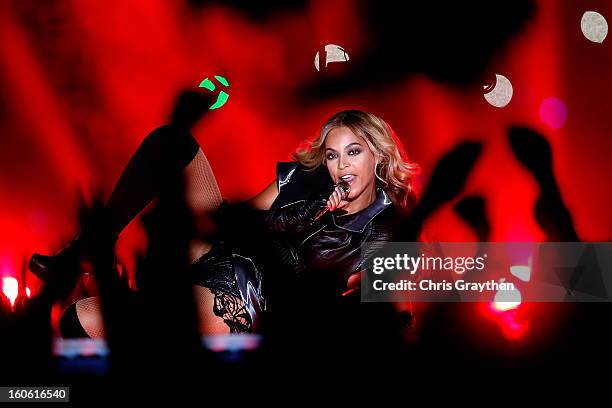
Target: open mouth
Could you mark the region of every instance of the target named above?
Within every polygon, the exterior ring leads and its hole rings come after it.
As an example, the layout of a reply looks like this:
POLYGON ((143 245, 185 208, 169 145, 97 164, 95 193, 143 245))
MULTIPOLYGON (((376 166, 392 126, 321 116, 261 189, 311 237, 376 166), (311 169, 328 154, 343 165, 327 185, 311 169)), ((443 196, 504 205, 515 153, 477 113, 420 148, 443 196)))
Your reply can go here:
POLYGON ((349 175, 345 175, 341 177, 340 176, 340 180, 344 181, 350 184, 352 184, 352 183, 356 177, 356 176, 352 174, 347 174, 349 175))

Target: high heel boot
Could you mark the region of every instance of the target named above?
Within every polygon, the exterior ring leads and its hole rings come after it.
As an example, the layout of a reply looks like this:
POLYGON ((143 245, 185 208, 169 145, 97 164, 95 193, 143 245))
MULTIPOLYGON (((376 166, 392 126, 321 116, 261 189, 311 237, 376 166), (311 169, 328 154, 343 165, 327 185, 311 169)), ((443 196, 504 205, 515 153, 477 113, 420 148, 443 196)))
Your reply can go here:
POLYGON ((82 236, 82 231, 80 231, 67 246, 54 255, 46 255, 35 253, 31 256, 29 263, 29 269, 36 277, 45 283, 47 283, 52 277, 53 270, 60 265, 67 266, 74 266, 78 267, 85 254, 82 236))

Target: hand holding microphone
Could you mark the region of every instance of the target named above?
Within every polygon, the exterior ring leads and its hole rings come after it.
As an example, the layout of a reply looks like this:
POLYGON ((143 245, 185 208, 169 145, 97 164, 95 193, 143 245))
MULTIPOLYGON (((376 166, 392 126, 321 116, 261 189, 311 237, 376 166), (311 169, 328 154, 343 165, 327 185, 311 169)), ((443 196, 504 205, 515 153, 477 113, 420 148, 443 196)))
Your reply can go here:
POLYGON ((346 200, 349 194, 350 190, 350 186, 346 181, 341 181, 336 184, 334 190, 330 196, 327 202, 327 206, 317 214, 313 220, 313 222, 317 221, 321 217, 327 212, 336 210, 344 207, 349 203, 346 200))

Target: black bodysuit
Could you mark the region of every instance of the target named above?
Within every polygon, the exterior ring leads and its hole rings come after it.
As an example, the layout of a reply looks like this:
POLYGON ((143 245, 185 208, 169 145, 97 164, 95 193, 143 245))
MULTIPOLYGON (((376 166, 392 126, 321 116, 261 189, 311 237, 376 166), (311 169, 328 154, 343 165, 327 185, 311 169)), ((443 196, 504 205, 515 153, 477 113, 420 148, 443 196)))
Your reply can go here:
POLYGON ((362 253, 362 245, 369 242, 386 242, 392 240, 392 232, 398 216, 393 203, 382 188, 377 188, 377 197, 371 205, 357 213, 342 215, 327 213, 315 221, 314 219, 326 205, 327 200, 334 188, 327 169, 321 166, 309 171, 295 162, 278 162, 277 167, 277 185, 279 193, 269 211, 252 210, 243 203, 233 205, 224 201, 216 217, 222 234, 214 244, 212 250, 192 265, 194 283, 210 288, 215 295, 215 313, 223 318, 233 332, 252 331, 261 312, 268 307, 284 303, 276 300, 307 295, 320 301, 332 301, 341 297, 346 290, 348 277, 363 269, 363 261, 367 255, 362 253))

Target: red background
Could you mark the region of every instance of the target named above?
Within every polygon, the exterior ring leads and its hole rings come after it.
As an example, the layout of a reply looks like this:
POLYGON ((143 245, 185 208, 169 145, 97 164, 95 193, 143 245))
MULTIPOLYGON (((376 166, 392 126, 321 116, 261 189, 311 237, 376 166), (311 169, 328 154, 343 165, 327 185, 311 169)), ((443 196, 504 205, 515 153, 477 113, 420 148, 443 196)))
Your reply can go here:
MULTIPOLYGON (((532 214, 538 186, 513 157, 505 134, 511 124, 528 125, 542 132, 552 144, 555 173, 581 239, 588 241, 607 241, 612 237, 610 202, 611 147, 612 65, 611 38, 598 45, 585 39, 580 30, 580 18, 585 10, 595 10, 612 20, 612 8, 607 1, 560 2, 539 0, 533 16, 483 70, 507 76, 514 86, 514 97, 508 106, 500 110, 485 103, 480 86, 454 87, 416 73, 387 85, 361 86, 348 92, 309 102, 299 98, 298 89, 324 75, 313 68, 314 54, 329 43, 342 45, 352 59, 334 72, 339 76, 362 58, 369 36, 358 8, 352 0, 308 2, 304 9, 282 11, 262 23, 231 7, 215 4, 194 9, 186 3, 163 1, 108 2, 71 0, 62 2, 2 1, 0 12, 0 276, 16 275, 31 253, 56 251, 76 230, 77 191, 98 187, 108 196, 123 167, 148 132, 166 122, 179 90, 196 88, 202 79, 220 73, 230 81, 229 103, 204 118, 193 130, 211 164, 224 197, 231 200, 245 199, 259 191, 273 179, 276 160, 285 160, 303 139, 315 135, 324 120, 339 109, 354 108, 369 110, 389 122, 405 145, 408 155, 423 167, 421 184, 425 183, 433 165, 442 154, 466 137, 484 142, 484 151, 462 195, 479 194, 485 196, 494 241, 537 241, 545 239, 532 214), (549 128, 539 117, 539 104, 547 97, 561 98, 568 109, 567 119, 560 129, 549 128)), ((429 239, 441 241, 475 240, 475 235, 453 212, 452 203, 439 211, 427 224, 429 239)), ((120 242, 120 255, 126 259, 133 248, 144 246, 141 232, 132 224, 120 242)), ((386 63, 392 64, 394 56, 388 54, 386 63)), ((411 53, 408 46, 396 53, 411 53)), ((494 16, 483 24, 496 24, 494 16)), ((28 277, 29 284, 36 286, 35 278, 28 277)))

